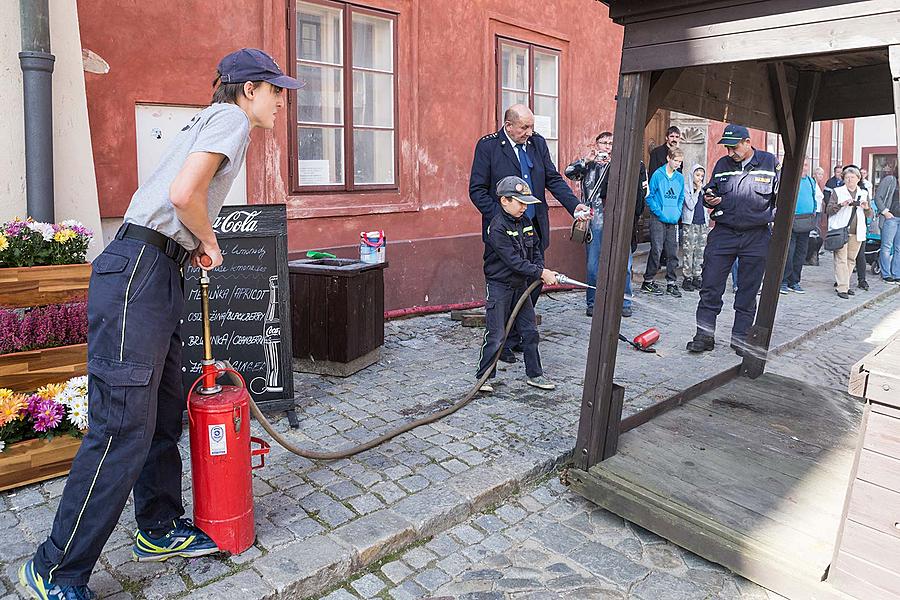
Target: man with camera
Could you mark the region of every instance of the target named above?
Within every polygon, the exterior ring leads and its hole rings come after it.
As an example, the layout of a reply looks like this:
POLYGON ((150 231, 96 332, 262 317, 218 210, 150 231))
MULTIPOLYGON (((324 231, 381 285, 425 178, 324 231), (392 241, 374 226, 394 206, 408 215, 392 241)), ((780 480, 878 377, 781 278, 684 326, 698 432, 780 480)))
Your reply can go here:
POLYGON ((740 282, 734 303, 735 315, 730 347, 741 357, 746 347, 746 337, 755 317, 757 293, 762 282, 771 235, 770 224, 773 220, 780 173, 780 166, 775 155, 753 148, 748 128, 728 124, 719 143, 726 147, 728 155, 718 160, 704 192, 704 204, 713 210, 710 216, 716 223, 709 234, 705 252, 699 303, 696 314, 697 333, 687 345, 688 351, 696 353, 710 351, 715 347, 714 336, 717 316, 721 312, 727 276, 738 258, 738 278, 740 282))

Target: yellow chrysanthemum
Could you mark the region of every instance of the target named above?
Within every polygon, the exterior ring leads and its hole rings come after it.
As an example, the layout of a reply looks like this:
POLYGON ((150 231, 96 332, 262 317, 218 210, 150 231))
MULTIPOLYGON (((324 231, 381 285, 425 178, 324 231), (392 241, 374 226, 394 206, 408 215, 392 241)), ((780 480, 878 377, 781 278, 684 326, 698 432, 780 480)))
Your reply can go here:
POLYGON ((0 388, 0 402, 1 402, 15 395, 13 391, 10 389, 4 388, 0 388))
POLYGON ((54 240, 59 243, 65 243, 78 235, 72 230, 67 228, 59 231, 54 234, 54 240))
POLYGON ((48 384, 38 389, 36 393, 43 399, 48 400, 54 400, 58 394, 60 394, 65 388, 65 384, 61 383, 54 384, 48 384))
POLYGON ((24 396, 13 394, 0 399, 0 427, 21 418, 21 413, 27 406, 24 396))
POLYGON ((8 241, 6 236, 2 234, 0 234, 0 251, 6 250, 9 246, 8 241))

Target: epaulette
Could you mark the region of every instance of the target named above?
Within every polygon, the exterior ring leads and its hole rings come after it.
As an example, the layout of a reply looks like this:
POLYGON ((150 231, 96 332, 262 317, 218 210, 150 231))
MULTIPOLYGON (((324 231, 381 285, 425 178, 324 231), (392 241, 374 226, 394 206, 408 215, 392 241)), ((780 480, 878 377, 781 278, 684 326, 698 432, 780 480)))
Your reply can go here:
POLYGON ((482 137, 479 141, 482 141, 497 138, 498 136, 498 132, 493 132, 482 137))

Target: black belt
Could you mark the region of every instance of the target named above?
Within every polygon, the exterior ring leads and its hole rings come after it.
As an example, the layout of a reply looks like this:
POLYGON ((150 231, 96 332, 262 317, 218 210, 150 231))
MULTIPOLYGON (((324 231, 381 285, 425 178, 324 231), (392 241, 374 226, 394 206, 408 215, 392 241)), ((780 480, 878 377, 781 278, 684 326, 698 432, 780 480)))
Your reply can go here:
POLYGON ((120 228, 116 235, 116 239, 128 238, 146 242, 158 248, 167 256, 176 262, 177 264, 182 265, 191 253, 184 249, 180 244, 168 237, 154 230, 132 223, 125 223, 120 228))

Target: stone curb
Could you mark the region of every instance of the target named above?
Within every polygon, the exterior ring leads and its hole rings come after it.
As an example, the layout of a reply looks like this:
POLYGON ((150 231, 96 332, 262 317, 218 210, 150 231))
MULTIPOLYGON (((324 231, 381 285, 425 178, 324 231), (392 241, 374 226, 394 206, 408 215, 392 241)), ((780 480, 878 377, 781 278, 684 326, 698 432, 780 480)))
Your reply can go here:
MULTIPOLYGON (((411 495, 391 507, 368 514, 331 532, 275 549, 253 563, 251 569, 246 569, 195 592, 201 597, 229 597, 277 599, 314 598, 382 559, 459 524, 471 516, 503 501, 570 460, 573 451, 554 452, 535 449, 526 455, 502 457, 485 467, 455 475, 440 484, 411 495)), ((837 326, 860 311, 900 292, 899 286, 881 292, 870 299, 776 347, 770 352, 775 355, 788 351, 809 338, 837 326)))

